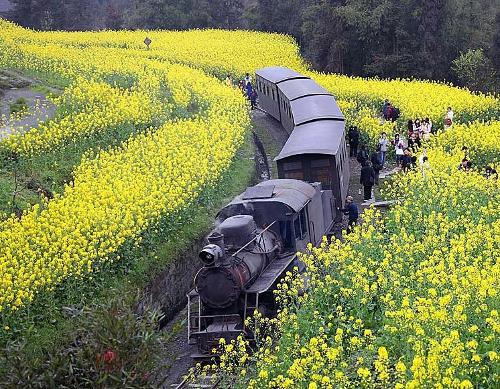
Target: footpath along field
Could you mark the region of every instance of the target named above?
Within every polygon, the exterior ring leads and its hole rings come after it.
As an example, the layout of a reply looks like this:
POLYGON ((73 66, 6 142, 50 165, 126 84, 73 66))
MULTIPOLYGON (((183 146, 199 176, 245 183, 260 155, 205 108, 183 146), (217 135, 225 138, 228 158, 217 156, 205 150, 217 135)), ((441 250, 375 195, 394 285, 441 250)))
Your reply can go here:
POLYGON ((68 180, 47 181, 55 193, 54 199, 27 206, 21 218, 4 214, 0 227, 0 314, 3 340, 23 336, 31 312, 43 309, 43 302, 71 279, 76 290, 87 283, 104 264, 122 261, 123 247, 137 245, 150 234, 161 240, 175 239, 170 228, 157 228, 165 221, 189 211, 189 206, 221 181, 242 145, 250 122, 246 103, 240 93, 219 81, 230 74, 236 79, 263 66, 284 65, 309 74, 334 93, 350 124, 358 124, 367 140, 374 143, 382 130, 397 131, 391 124, 380 124, 377 115, 385 97, 401 108, 400 129, 409 118, 429 116, 439 129, 447 106, 454 108, 457 120, 451 131, 435 137, 428 146, 430 169, 397 178, 386 191, 403 202, 383 217, 368 211, 365 225, 343 242, 327 243, 303 257, 310 265, 311 287, 307 294, 298 298, 296 286, 283 287, 287 301, 278 321, 271 323, 278 338, 263 338, 262 349, 250 358, 239 349, 225 361, 228 375, 239 374, 241 387, 347 387, 492 386, 498 379, 499 239, 500 234, 498 181, 484 179, 479 172, 458 172, 462 144, 468 145, 475 166, 499 165, 499 99, 436 83, 406 80, 369 80, 309 72, 292 39, 275 34, 236 31, 136 32, 34 32, 0 20, 0 68, 16 69, 65 88, 56 101, 58 109, 55 119, 9 137, 0 143, 2 169, 36 169, 45 163, 68 180), (153 42, 149 51, 142 42, 147 35, 153 42), (66 161, 64 167, 53 166, 56 161, 66 161))

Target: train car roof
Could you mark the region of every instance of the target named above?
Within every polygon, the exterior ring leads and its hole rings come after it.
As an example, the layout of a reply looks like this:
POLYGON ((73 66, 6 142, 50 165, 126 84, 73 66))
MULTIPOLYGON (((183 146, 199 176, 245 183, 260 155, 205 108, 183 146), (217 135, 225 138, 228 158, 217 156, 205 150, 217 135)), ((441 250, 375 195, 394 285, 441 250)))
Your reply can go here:
POLYGON ((287 80, 294 79, 308 79, 309 77, 303 75, 291 69, 284 67, 278 66, 270 67, 262 68, 256 71, 256 75, 257 75, 275 84, 280 83, 287 80))
POLYGON ((344 131, 344 122, 336 120, 320 120, 301 125, 295 127, 281 151, 275 159, 277 161, 293 156, 305 154, 317 154, 336 155, 343 137, 344 131))
POLYGON ((279 202, 287 205, 296 212, 300 211, 314 196, 316 192, 315 186, 299 180, 287 179, 275 179, 262 182, 252 187, 248 187, 245 192, 236 197, 224 208, 240 204, 260 202, 279 202))
POLYGON ((281 91, 289 101, 291 101, 301 97, 312 95, 331 95, 328 91, 319 85, 312 79, 292 79, 290 80, 286 80, 280 83, 279 87, 281 91))
POLYGON ((333 96, 329 95, 315 95, 311 96, 307 96, 299 98, 290 102, 293 115, 294 123, 296 126, 308 122, 319 119, 330 119, 345 120, 344 117, 333 96))

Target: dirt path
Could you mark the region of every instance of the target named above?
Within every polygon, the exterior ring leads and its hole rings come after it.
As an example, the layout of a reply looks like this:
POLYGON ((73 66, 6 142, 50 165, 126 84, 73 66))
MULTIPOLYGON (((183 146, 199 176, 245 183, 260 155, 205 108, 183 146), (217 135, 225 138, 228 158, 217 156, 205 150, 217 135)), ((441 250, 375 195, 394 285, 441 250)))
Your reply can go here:
MULTIPOLYGON (((0 85, 4 87, 0 92, 0 139, 14 133, 27 130, 30 128, 38 126, 40 122, 45 121, 55 116, 56 107, 47 97, 45 93, 33 90, 32 86, 38 85, 38 81, 24 77, 12 72, 2 71, 0 80, 5 81, 0 85), (18 119, 12 116, 10 112, 10 105, 20 98, 24 99, 28 108, 27 114, 18 119)), ((57 90, 46 88, 54 92, 57 90)))

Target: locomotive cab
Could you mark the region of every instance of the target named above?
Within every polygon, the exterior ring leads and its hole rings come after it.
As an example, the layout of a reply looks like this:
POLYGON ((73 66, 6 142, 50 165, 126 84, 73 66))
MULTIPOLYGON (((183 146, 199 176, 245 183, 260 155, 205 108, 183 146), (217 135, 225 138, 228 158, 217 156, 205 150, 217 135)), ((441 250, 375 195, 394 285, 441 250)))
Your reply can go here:
POLYGON ((235 339, 240 333, 251 339, 252 335, 246 327, 245 321, 256 309, 268 316, 275 314, 277 309, 274 299, 273 291, 286 272, 296 266, 302 271, 304 265, 298 260, 296 253, 305 249, 309 242, 316 246, 331 225, 332 213, 326 221, 324 217, 323 206, 326 197, 332 200, 331 191, 322 191, 321 184, 309 184, 302 181, 278 179, 264 182, 249 188, 219 212, 215 228, 207 238, 208 245, 201 251, 200 258, 204 266, 199 271, 195 279, 195 287, 188 295, 188 319, 189 325, 188 336, 190 343, 197 344, 201 356, 208 357, 212 349, 217 347, 220 338, 235 339))

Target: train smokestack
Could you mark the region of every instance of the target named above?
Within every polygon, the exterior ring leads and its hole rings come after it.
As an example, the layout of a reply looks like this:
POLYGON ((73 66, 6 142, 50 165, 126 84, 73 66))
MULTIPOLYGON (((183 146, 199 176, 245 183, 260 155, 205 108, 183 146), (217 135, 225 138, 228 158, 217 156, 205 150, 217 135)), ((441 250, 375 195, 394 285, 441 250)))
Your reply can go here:
POLYGON ((225 246, 224 239, 224 235, 220 233, 217 231, 213 231, 207 238, 207 240, 209 244, 213 244, 219 246, 222 250, 224 254, 225 252, 225 246))

